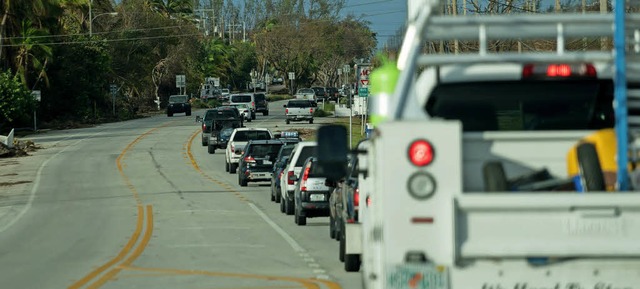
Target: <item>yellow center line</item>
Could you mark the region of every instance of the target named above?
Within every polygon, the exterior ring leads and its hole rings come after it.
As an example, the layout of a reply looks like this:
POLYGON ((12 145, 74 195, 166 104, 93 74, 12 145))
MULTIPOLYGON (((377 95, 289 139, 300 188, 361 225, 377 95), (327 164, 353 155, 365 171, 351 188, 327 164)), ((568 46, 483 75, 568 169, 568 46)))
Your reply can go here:
MULTIPOLYGON (((171 122, 167 122, 160 126, 151 129, 139 136, 127 145, 116 159, 116 166, 127 187, 132 193, 137 205, 137 209, 136 228, 125 245, 120 251, 117 256, 92 271, 85 276, 68 287, 68 289, 76 289, 80 288, 88 283, 110 268, 114 266, 127 256, 138 240, 144 226, 145 212, 138 192, 124 172, 125 165, 123 162, 128 151, 129 151, 145 137, 157 130, 171 124, 171 122)), ((147 226, 147 230, 144 235, 151 234, 149 231, 152 227, 147 226)), ((151 212, 149 206, 147 212, 151 212)), ((151 216, 147 218, 153 218, 151 216)))

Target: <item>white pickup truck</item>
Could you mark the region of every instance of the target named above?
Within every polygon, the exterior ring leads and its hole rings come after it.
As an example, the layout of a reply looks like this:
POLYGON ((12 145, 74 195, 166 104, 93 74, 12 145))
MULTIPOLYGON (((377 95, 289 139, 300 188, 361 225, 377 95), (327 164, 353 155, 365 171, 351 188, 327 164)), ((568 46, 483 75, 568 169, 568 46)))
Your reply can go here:
POLYGON ((290 100, 287 104, 282 106, 285 108, 286 124, 290 124, 291 121, 308 121, 311 125, 313 122, 313 117, 316 106, 313 101, 305 100, 290 100))
MULTIPOLYGON (((435 16, 441 8, 439 1, 409 1, 409 27, 396 66, 399 76, 393 92, 384 98, 372 90, 371 102, 378 102, 370 114, 387 119, 376 125, 366 150, 359 152, 367 162, 359 168, 366 179, 359 193, 367 201, 362 216, 362 272, 365 289, 397 288, 428 289, 635 289, 640 288, 640 193, 628 190, 627 151, 629 131, 626 102, 635 104, 640 94, 630 83, 639 81, 640 37, 636 37, 630 50, 624 41, 640 33, 640 16, 628 13, 626 25, 615 30, 616 51, 599 51, 599 45, 590 51, 568 49, 565 40, 611 36, 620 21, 611 14, 492 15, 467 17, 435 16), (616 129, 618 167, 616 185, 618 191, 581 191, 570 180, 568 154, 585 137, 600 130, 616 129), (530 41, 550 38, 557 44, 556 51, 528 53, 489 50, 494 40, 511 39, 530 41), (460 41, 476 42, 477 48, 455 54, 420 54, 423 44, 460 41), (507 184, 500 190, 494 189, 496 175, 487 170, 489 164, 497 162, 503 166, 507 184), (528 186, 518 186, 517 182, 533 176, 545 169, 551 179, 528 186)), ((346 128, 326 125, 318 130, 318 162, 331 180, 344 171, 346 156, 346 128)))
POLYGON ((235 174, 238 168, 239 161, 246 145, 251 140, 270 140, 274 138, 272 132, 266 128, 236 128, 232 133, 227 144, 225 152, 225 170, 231 174, 235 174))

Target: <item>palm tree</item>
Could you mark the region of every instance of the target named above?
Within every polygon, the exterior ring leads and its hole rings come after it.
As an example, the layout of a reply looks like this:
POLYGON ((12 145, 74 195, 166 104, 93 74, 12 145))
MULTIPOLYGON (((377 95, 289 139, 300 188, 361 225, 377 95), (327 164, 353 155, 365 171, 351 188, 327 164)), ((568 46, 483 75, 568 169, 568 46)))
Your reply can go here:
POLYGON ((147 5, 154 11, 161 14, 166 17, 169 18, 177 16, 183 19, 192 17, 193 7, 193 0, 148 0, 147 5))
POLYGON ((48 35, 46 30, 34 27, 29 19, 22 20, 21 33, 21 37, 13 38, 11 43, 18 48, 15 57, 16 73, 20 78, 23 84, 28 88, 29 78, 33 73, 37 73, 37 79, 43 78, 48 84, 48 79, 45 70, 47 64, 53 55, 53 50, 51 46, 42 44, 42 36, 48 35))

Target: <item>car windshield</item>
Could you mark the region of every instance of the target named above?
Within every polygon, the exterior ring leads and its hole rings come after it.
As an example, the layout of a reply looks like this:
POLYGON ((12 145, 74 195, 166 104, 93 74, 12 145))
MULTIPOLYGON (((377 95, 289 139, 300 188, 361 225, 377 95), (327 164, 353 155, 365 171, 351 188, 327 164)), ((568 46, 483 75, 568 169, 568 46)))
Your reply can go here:
POLYGON ((298 93, 301 94, 314 94, 315 92, 314 90, 309 88, 304 88, 306 89, 302 89, 298 90, 298 93))
POLYGON ((461 120, 464 131, 519 131, 542 130, 594 130, 613 127, 614 123, 613 98, 613 81, 575 80, 563 81, 529 81, 477 82, 469 83, 441 84, 433 90, 426 107, 427 113, 432 117, 461 120))
POLYGON ((295 167, 302 167, 307 159, 308 158, 316 155, 316 146, 306 146, 301 149, 301 150, 300 154, 296 162, 295 167))
POLYGON ((287 105, 288 108, 301 108, 312 107, 312 105, 310 101, 307 101, 303 100, 301 101, 289 101, 287 105))
POLYGON ((247 103, 252 101, 250 95, 235 95, 231 97, 231 101, 234 102, 245 102, 247 103))
POLYGON ((248 151, 247 155, 250 155, 254 157, 265 157, 267 156, 271 158, 275 158, 283 144, 281 143, 275 143, 271 144, 251 144, 248 151))
POLYGON ((240 130, 242 131, 237 131, 234 137, 233 141, 240 142, 242 142, 252 140, 269 140, 271 139, 271 135, 268 131, 260 130, 240 130))
POLYGON ((183 103, 187 102, 187 96, 178 95, 174 95, 169 97, 169 103, 183 103))

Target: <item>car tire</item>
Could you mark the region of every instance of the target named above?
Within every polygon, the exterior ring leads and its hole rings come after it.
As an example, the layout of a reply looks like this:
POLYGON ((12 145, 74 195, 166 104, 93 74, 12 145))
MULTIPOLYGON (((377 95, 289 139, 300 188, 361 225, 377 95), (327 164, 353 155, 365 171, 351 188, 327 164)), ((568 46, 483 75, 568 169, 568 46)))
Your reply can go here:
POLYGON ((209 144, 204 140, 202 140, 202 146, 206 146, 209 144))
POLYGON ((346 272, 358 272, 360 269, 361 261, 360 254, 345 254, 344 263, 344 268, 346 272))
POLYGON ((208 153, 211 154, 215 154, 216 149, 215 146, 211 145, 208 145, 208 153))
POLYGON ((237 166, 237 164, 234 164, 230 163, 229 166, 229 173, 232 174, 236 174, 237 166))
POLYGON ((270 201, 273 202, 275 202, 276 199, 273 191, 271 191, 270 197, 270 201))
POLYGON ((269 115, 269 111, 264 111, 263 114, 263 116, 268 116, 269 115))
POLYGON ((345 260, 346 243, 345 240, 343 233, 344 232, 340 232, 340 234, 342 234, 340 239, 339 242, 339 260, 342 262, 346 261, 345 260))
POLYGON ((253 120, 250 118, 246 120, 248 121, 246 122, 251 122, 253 120))
POLYGON ((280 196, 278 189, 275 196, 275 202, 277 203, 281 203, 281 194, 280 196))
POLYGON ((167 113, 168 118, 169 117, 172 117, 173 115, 173 113, 167 113))
POLYGON ((286 211, 285 204, 284 200, 281 200, 280 205, 280 211, 281 213, 285 213, 286 211))
POLYGON ((186 112, 186 116, 191 116, 191 110, 190 110, 186 112))
POLYGON ((254 120, 256 119, 256 115, 255 112, 252 112, 251 115, 251 119, 254 120))
POLYGON ((283 200, 285 203, 285 211, 286 215, 293 215, 294 213, 294 205, 293 200, 283 199, 283 200))
POLYGON ((606 191, 606 184, 596 148, 593 143, 583 143, 577 146, 577 154, 580 176, 583 188, 583 191, 606 191))
POLYGON ((248 185, 248 181, 247 180, 242 178, 242 176, 241 178, 239 173, 239 185, 242 187, 246 187, 248 185))
POLYGON ((296 211, 295 214, 295 223, 299 226, 305 226, 306 224, 307 218, 305 216, 301 216, 297 209, 296 211))
POLYGON ((313 124, 313 119, 311 119, 310 121, 309 119, 309 124, 313 124))
POLYGON ((486 192, 502 192, 509 191, 509 187, 508 182, 504 168, 503 164, 499 161, 491 161, 485 163, 483 167, 484 188, 486 192))
POLYGON ((290 124, 290 122, 287 118, 286 123, 286 124, 290 124))
POLYGON ((227 162, 225 162, 225 172, 229 172, 229 163, 227 162))

